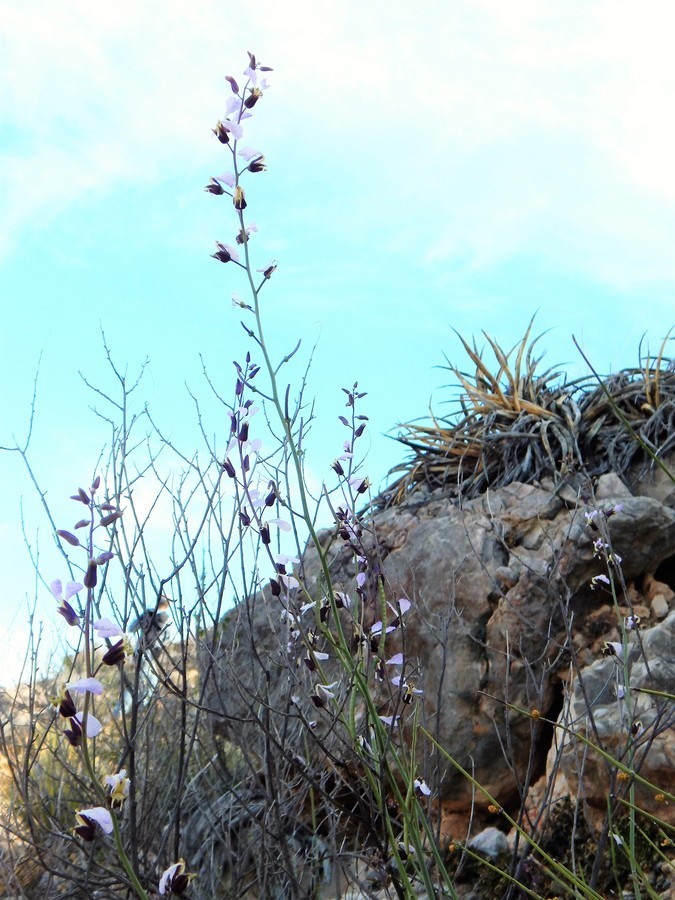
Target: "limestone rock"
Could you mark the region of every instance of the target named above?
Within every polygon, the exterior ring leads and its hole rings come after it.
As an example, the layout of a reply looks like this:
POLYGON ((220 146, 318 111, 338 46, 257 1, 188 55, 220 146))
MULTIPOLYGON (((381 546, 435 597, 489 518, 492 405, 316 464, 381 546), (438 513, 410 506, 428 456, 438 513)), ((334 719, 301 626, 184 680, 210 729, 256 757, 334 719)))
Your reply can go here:
MULTIPOLYGON (((364 552, 377 557, 389 600, 404 596, 412 602, 403 637, 391 637, 391 653, 404 646, 408 670, 425 693, 418 702, 421 721, 450 757, 467 770, 509 812, 519 808, 523 795, 545 774, 550 748, 555 745, 553 727, 543 720, 583 723, 584 687, 599 731, 610 753, 620 748, 620 714, 613 690, 616 662, 601 656, 605 641, 620 641, 620 621, 612 596, 603 584, 591 590, 591 579, 606 572, 593 549, 598 535, 588 526, 583 502, 564 497, 551 486, 513 484, 460 504, 435 491, 420 500, 375 513, 363 532, 364 552)), ((602 511, 621 503, 621 510, 607 519, 612 551, 622 558, 617 596, 620 616, 638 613, 643 619, 631 672, 631 685, 673 692, 675 685, 674 612, 664 618, 656 597, 675 595, 675 510, 650 496, 631 496, 622 482, 607 476, 600 479, 602 511)), ((265 592, 230 614, 221 625, 218 645, 208 658, 212 681, 205 706, 222 709, 222 722, 255 719, 259 707, 251 698, 261 697, 273 725, 278 714, 290 741, 301 741, 301 721, 282 719, 311 688, 312 676, 302 668, 290 671, 287 664, 288 624, 280 620, 278 601, 265 592)), ((419 762, 443 817, 445 837, 468 838, 456 824, 472 815, 476 830, 491 824, 486 802, 433 744, 418 741, 419 762)), ((651 695, 634 694, 647 732, 638 745, 643 776, 661 784, 675 761, 672 739, 673 704, 665 701, 657 708, 651 695)), ((604 809, 606 790, 602 765, 586 760, 583 769, 578 766, 579 744, 570 742, 563 749, 559 784, 604 809)), ((328 531, 321 536, 336 589, 353 591, 354 562, 352 553, 328 531)), ((308 547, 302 562, 302 576, 310 594, 321 593, 322 574, 317 552, 308 547)))

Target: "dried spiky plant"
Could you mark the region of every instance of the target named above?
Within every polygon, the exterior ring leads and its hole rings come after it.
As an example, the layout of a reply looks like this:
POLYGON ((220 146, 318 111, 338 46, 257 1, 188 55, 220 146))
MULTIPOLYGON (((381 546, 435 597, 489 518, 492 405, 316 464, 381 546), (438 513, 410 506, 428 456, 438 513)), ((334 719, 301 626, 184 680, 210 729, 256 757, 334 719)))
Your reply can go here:
POLYGON ((405 424, 398 440, 413 452, 407 460, 394 468, 390 474, 403 473, 375 499, 376 508, 399 503, 416 491, 441 488, 451 496, 470 498, 513 482, 534 483, 550 477, 556 485, 574 473, 589 479, 613 470, 622 477, 637 458, 649 460, 644 448, 662 457, 675 448, 675 367, 665 352, 670 333, 665 337, 655 358, 641 356, 640 365, 599 380, 589 376, 571 382, 554 368, 538 372, 542 357, 534 353, 541 335, 530 341, 531 321, 522 339, 507 353, 490 335, 483 333, 498 365, 494 374, 474 341, 472 345, 458 336, 475 369, 471 375, 448 363, 461 388, 460 411, 453 421, 431 418, 431 425, 405 424))

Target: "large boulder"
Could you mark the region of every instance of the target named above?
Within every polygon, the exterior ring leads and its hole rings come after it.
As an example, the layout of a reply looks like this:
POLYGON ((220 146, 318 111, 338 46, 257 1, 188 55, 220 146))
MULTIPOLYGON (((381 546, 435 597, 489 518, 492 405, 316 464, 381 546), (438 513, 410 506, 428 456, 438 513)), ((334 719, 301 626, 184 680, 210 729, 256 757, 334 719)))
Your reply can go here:
MULTIPOLYGON (((443 748, 507 811, 516 811, 530 787, 546 772, 547 755, 555 747, 555 771, 568 778, 565 787, 599 809, 606 807, 607 767, 587 746, 579 767, 579 748, 568 730, 580 729, 610 753, 626 750, 626 724, 634 720, 612 694, 618 662, 602 656, 606 642, 621 643, 623 616, 638 615, 642 622, 630 640, 638 646, 627 667, 631 686, 674 692, 675 646, 672 640, 675 574, 675 510, 650 496, 634 496, 615 475, 600 477, 591 507, 572 488, 514 483, 461 504, 437 491, 372 515, 363 534, 364 552, 377 561, 389 600, 405 597, 413 603, 403 631, 391 636, 390 650, 405 649, 408 673, 425 692, 418 702, 420 720, 443 748), (592 579, 608 572, 593 543, 599 538, 585 514, 599 508, 615 560, 616 602, 604 581, 592 586, 592 579), (587 704, 591 704, 597 731, 587 731, 587 704), (560 739, 562 725, 568 728, 565 741, 560 739)), ((262 695, 269 715, 281 716, 304 705, 313 676, 287 665, 288 623, 280 620, 278 600, 265 592, 229 615, 221 629, 220 643, 209 657, 213 678, 208 706, 220 706, 224 722, 244 719, 262 695)), ((431 743, 419 740, 418 755, 450 833, 472 816, 476 826, 490 824, 489 804, 431 743)), ((673 703, 652 694, 636 695, 645 732, 639 739, 641 777, 662 785, 674 758, 673 703)), ((321 536, 335 587, 350 592, 354 583, 354 552, 330 530, 321 536)), ((302 562, 302 576, 310 594, 321 590, 322 568, 316 549, 309 546, 302 562)), ((283 727, 301 730, 302 715, 283 727)))

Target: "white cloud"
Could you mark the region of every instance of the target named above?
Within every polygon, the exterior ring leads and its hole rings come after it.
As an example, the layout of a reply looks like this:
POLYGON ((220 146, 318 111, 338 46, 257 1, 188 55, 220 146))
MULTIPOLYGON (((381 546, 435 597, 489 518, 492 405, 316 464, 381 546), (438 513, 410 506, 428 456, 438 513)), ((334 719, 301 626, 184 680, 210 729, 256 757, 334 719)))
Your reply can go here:
POLYGON ((675 280, 669 247, 675 194, 675 130, 668 112, 675 85, 669 42, 675 15, 669 3, 653 2, 637 11, 633 3, 573 0, 561 6, 527 0, 505 5, 499 0, 427 4, 414 10, 401 2, 261 2, 234 10, 212 0, 184 4, 123 1, 110 8, 72 0, 56 7, 47 0, 7 12, 2 40, 4 83, 0 83, 0 114, 8 127, 0 185, 5 220, 0 229, 0 253, 86 197, 104 197, 134 183, 154 184, 206 166, 205 135, 226 97, 225 73, 240 74, 247 45, 275 67, 274 100, 265 98, 267 139, 301 167, 322 156, 326 184, 313 180, 307 189, 329 217, 346 227, 367 204, 383 220, 382 240, 408 247, 418 239, 421 217, 436 236, 427 248, 427 262, 443 265, 465 258, 474 266, 492 265, 512 253, 531 252, 625 286, 651 279, 675 280), (351 189, 360 194, 351 204, 325 205, 351 189))

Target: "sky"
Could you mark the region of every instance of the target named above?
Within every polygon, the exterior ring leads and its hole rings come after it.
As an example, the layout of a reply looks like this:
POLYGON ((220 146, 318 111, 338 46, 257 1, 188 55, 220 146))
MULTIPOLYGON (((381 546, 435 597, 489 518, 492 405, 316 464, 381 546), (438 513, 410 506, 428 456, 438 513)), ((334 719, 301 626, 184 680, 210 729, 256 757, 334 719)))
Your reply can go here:
MULTIPOLYGON (((100 415, 106 403, 84 381, 106 392, 115 388, 102 337, 116 366, 133 379, 148 359, 135 398, 185 452, 200 442, 194 395, 211 432, 222 428, 222 412, 212 403, 202 369, 225 394, 232 390, 233 365, 250 347, 230 298, 246 289, 240 271, 209 258, 216 240, 231 241, 234 227, 229 203, 202 191, 209 178, 227 170, 227 156, 211 132, 231 92, 225 75, 241 76, 250 50, 275 72, 246 129, 245 143, 264 152, 269 169, 250 180, 248 212, 259 228, 250 244, 261 267, 274 257, 280 266, 265 291, 263 314, 272 354, 280 358, 302 340, 293 379, 313 352, 307 394, 317 399, 307 466, 318 485, 341 448, 342 388, 359 381, 369 422, 365 470, 377 489, 406 452, 394 439, 399 423, 451 413, 458 393, 444 365, 466 363, 456 332, 483 343, 482 330, 511 348, 534 315, 546 363, 576 376, 588 371, 572 342, 573 334, 601 373, 636 364, 640 338, 655 350, 675 322, 675 129, 671 114, 675 75, 671 44, 675 15, 671 3, 573 0, 560 4, 530 0, 423 0, 419 4, 374 0, 259 0, 255 4, 130 0, 103 5, 77 0, 0 0, 0 391, 0 447, 25 441, 36 375, 38 381, 28 461, 59 525, 72 525, 68 495, 90 478, 110 429, 100 415)), ((17 453, 0 452, 0 559, 4 583, 0 607, 13 652, 28 641, 27 604, 36 601, 35 623, 53 629, 54 603, 34 573, 26 543, 39 555, 45 579, 64 576, 35 487, 17 453)))

